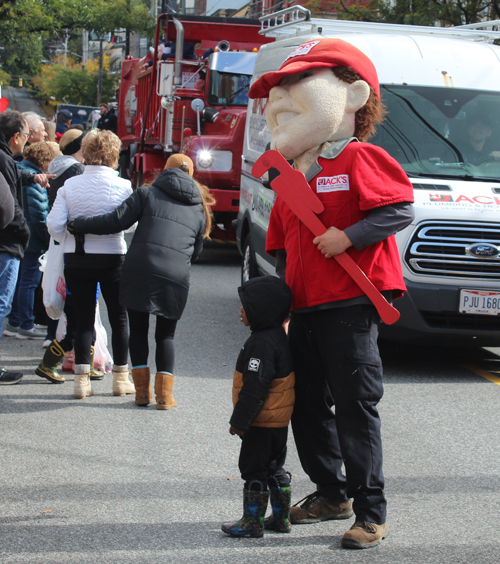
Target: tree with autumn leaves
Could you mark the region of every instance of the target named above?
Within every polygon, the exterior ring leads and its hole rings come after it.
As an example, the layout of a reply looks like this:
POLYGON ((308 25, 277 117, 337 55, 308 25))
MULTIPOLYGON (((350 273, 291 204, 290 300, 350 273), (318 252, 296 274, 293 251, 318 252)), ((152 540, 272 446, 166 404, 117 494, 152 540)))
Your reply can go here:
MULTIPOLYGON (((75 46, 77 40, 81 43, 81 34, 83 30, 92 31, 99 36, 119 29, 133 31, 149 36, 153 35, 155 23, 147 12, 150 5, 148 0, 1 0, 0 5, 0 53, 1 71, 16 77, 31 78, 37 97, 87 105, 96 105, 97 88, 98 62, 90 61, 84 66, 71 56, 67 57, 66 64, 57 57, 48 64, 44 63, 49 58, 44 47, 49 43, 60 42, 69 37, 73 39, 75 46)), ((105 53, 103 68, 103 99, 107 92, 114 89, 115 75, 108 75, 110 55, 105 53)))
POLYGON ((500 0, 398 0, 394 1, 384 0, 310 0, 303 5, 315 15, 323 17, 334 14, 340 19, 373 22, 379 22, 414 25, 441 26, 454 26, 480 22, 480 21, 500 19, 500 0))
MULTIPOLYGON (((99 66, 98 60, 89 60, 85 66, 70 55, 64 60, 63 55, 59 55, 53 64, 42 64, 39 74, 32 78, 33 93, 37 98, 48 101, 54 101, 80 105, 97 106, 97 89, 99 66)), ((106 49, 103 56, 102 97, 103 101, 110 100, 117 87, 117 75, 109 75, 111 55, 106 49)))

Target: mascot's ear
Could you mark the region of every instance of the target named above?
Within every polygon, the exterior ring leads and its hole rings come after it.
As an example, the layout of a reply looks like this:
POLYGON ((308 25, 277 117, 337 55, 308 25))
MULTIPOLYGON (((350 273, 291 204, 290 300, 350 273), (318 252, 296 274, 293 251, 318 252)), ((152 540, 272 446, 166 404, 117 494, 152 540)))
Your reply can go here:
POLYGON ((347 104, 347 111, 354 113, 364 106, 367 102, 370 94, 370 87, 364 80, 358 80, 353 83, 349 84, 347 104))

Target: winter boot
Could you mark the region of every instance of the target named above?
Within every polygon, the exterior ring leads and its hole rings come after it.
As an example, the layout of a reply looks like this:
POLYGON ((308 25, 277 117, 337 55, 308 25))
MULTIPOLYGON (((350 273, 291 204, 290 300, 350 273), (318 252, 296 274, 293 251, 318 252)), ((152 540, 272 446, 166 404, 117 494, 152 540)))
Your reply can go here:
POLYGON ((74 397, 77 399, 83 399, 88 396, 89 397, 93 395, 94 393, 90 383, 90 365, 75 365, 74 388, 74 397))
POLYGON ((143 368, 138 368, 132 369, 132 376, 134 383, 136 391, 135 404, 139 406, 147 406, 153 401, 153 397, 151 392, 150 383, 150 370, 148 366, 143 368))
POLYGON ((267 507, 269 495, 269 491, 255 491, 243 489, 243 516, 239 521, 223 523, 221 528, 224 533, 234 537, 244 537, 261 538, 264 534, 264 518, 267 507))
POLYGON ((65 353, 61 369, 64 372, 70 372, 74 373, 75 371, 74 358, 74 350, 72 350, 65 353))
POLYGON ((155 382, 155 391, 157 406, 156 404, 156 409, 161 410, 167 410, 177 406, 175 399, 171 396, 173 388, 174 380, 174 375, 158 372, 160 373, 156 373, 155 382))
POLYGON ((130 382, 129 377, 129 373, 128 364, 120 366, 113 365, 112 371, 113 377, 113 388, 112 386, 114 396, 123 396, 127 394, 135 394, 136 391, 134 385, 130 382))
POLYGON ((290 533, 291 531, 290 513, 291 497, 291 487, 283 487, 277 486, 270 486, 270 500, 273 514, 264 520, 264 528, 267 530, 273 530, 282 533, 290 533))
POLYGON ((41 362, 35 371, 38 376, 48 379, 51 382, 57 384, 61 384, 65 382, 65 377, 58 374, 56 369, 58 365, 64 357, 65 352, 57 341, 53 340, 45 352, 41 362))
POLYGON ((104 376, 104 372, 96 369, 94 366, 94 347, 92 344, 90 351, 90 364, 91 368, 90 373, 90 379, 93 380, 102 380, 104 376))

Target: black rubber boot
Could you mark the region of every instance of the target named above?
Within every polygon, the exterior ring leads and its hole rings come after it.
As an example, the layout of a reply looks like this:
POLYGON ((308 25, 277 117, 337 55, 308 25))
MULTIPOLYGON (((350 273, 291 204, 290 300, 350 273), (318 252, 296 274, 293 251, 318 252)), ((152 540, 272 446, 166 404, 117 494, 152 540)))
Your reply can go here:
POLYGON ((94 360, 94 351, 95 353, 94 345, 91 345, 90 354, 90 380, 94 381, 97 380, 102 380, 104 376, 104 371, 100 371, 94 368, 93 362, 94 360))
POLYGON ((261 538, 264 534, 264 519, 267 507, 269 495, 269 491, 254 491, 244 488, 243 493, 243 516, 240 520, 233 522, 223 523, 221 528, 224 533, 234 537, 244 537, 261 538))
POLYGON ((57 384, 61 384, 65 382, 65 377, 58 374, 56 369, 58 365, 63 359, 65 352, 59 343, 54 339, 46 350, 42 361, 34 372, 39 376, 47 379, 51 382, 57 384))
POLYGON ((290 513, 291 497, 291 487, 270 486, 270 500, 273 514, 264 520, 264 528, 267 530, 273 530, 282 533, 290 533, 291 531, 290 513))

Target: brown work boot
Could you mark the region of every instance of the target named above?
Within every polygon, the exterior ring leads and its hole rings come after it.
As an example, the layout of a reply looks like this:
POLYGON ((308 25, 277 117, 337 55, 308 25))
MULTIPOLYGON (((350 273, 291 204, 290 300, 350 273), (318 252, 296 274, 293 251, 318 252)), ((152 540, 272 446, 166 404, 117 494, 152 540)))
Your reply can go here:
POLYGON ((329 500, 318 492, 314 492, 298 502, 290 509, 290 520, 292 524, 306 524, 315 523, 328 520, 337 520, 350 518, 353 514, 352 504, 349 500, 341 503, 329 500))
POLYGON ((380 525, 364 521, 366 522, 355 522, 351 529, 344 534, 342 540, 342 548, 363 549, 371 548, 377 545, 390 534, 389 524, 385 523, 380 525))

